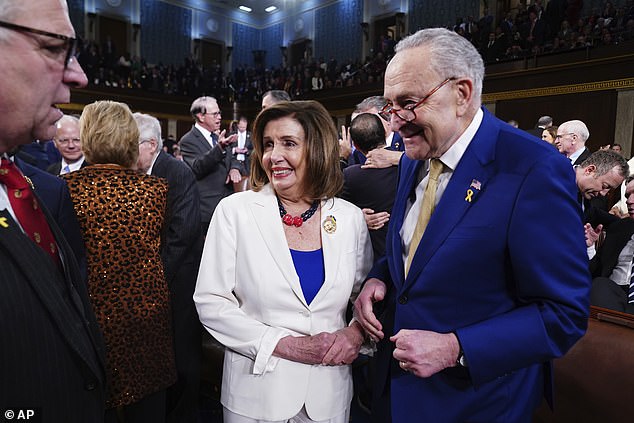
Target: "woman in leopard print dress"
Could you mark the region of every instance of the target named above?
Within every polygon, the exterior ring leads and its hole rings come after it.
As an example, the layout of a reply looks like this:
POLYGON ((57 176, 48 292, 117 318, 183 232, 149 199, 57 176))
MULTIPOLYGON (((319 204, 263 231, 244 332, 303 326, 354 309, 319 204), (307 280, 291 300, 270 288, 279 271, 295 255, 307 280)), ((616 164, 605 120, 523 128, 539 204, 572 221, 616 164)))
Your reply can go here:
POLYGON ((85 107, 80 122, 82 145, 86 159, 94 165, 65 175, 86 246, 88 266, 88 287, 91 301, 107 345, 107 376, 109 392, 107 403, 106 422, 116 422, 118 407, 124 413, 126 422, 164 422, 165 406, 165 391, 176 379, 171 331, 168 288, 164 276, 160 253, 161 241, 160 237, 166 208, 167 184, 164 180, 134 171, 138 154, 138 130, 130 110, 125 104, 108 101, 99 101, 85 107))

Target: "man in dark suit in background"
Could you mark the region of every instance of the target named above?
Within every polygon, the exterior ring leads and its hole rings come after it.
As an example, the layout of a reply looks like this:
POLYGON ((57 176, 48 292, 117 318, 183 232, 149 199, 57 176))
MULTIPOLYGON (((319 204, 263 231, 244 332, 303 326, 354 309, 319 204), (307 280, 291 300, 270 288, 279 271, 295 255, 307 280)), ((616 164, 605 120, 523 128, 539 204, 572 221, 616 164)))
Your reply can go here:
POLYGON ((8 59, 0 62, 0 147, 0 340, 0 410, 34 409, 36 419, 47 422, 81 423, 103 421, 105 402, 104 346, 74 254, 56 223, 25 181, 24 176, 7 157, 6 153, 35 139, 51 139, 55 133, 55 123, 63 114, 53 105, 68 103, 70 99, 70 87, 84 87, 87 82, 85 74, 75 59, 75 33, 69 18, 66 2, 58 0, 4 0, 0 6, 0 49, 8 59))
MULTIPOLYGON (((360 165, 352 165, 344 169, 344 185, 341 198, 348 200, 362 209, 371 209, 378 212, 391 212, 397 185, 398 168, 394 166, 383 168, 364 168, 360 165)), ((383 148, 385 144, 384 128, 381 122, 381 118, 374 114, 368 113, 362 113, 354 118, 350 126, 350 137, 356 148, 365 155, 369 151, 376 148, 383 148)), ((387 224, 382 223, 378 224, 368 224, 375 258, 377 259, 383 256, 385 252, 385 239, 387 232, 387 224)))
POLYGON ((60 175, 81 169, 88 165, 84 158, 81 148, 81 143, 79 129, 79 119, 74 116, 64 115, 56 124, 56 133, 53 141, 61 155, 61 160, 54 163, 47 168, 48 172, 54 175, 60 175))
POLYGON ((169 422, 196 422, 202 349, 201 327, 193 300, 193 296, 202 249, 202 238, 199 226, 194 223, 200 221, 200 200, 195 178, 188 166, 166 153, 162 148, 160 123, 155 117, 135 112, 134 116, 140 132, 138 166, 139 170, 166 179, 168 183, 168 195, 166 221, 164 230, 162 254, 166 278, 170 291, 175 353, 178 381, 167 391, 167 409, 169 422))
POLYGON ((240 182, 239 164, 233 162, 230 145, 237 140, 237 135, 225 136, 225 129, 217 135, 221 125, 221 112, 214 97, 199 97, 192 104, 190 110, 195 122, 191 130, 182 137, 179 143, 183 159, 191 168, 198 182, 198 187, 200 196, 202 232, 205 236, 213 213, 219 201, 233 192, 233 183, 240 182))
POLYGON ((232 158, 234 163, 237 163, 242 178, 239 184, 234 184, 234 188, 235 192, 247 190, 248 178, 250 174, 250 156, 253 149, 253 145, 251 139, 251 132, 247 130, 248 128, 248 119, 244 116, 240 116, 237 126, 237 137, 235 142, 231 144, 232 158))
POLYGON ((590 263, 590 268, 594 278, 591 293, 591 304, 597 306, 628 313, 634 314, 634 221, 634 176, 627 178, 625 195, 629 216, 607 227, 605 240, 595 256, 590 263))
POLYGON ((543 130, 553 125, 553 121, 552 117, 548 116, 541 116, 538 120, 535 128, 528 129, 527 132, 535 136, 541 140, 543 130))
POLYGON ((585 123, 579 120, 570 120, 572 121, 567 121, 558 126, 557 135, 557 139, 559 139, 560 145, 559 151, 569 158, 573 166, 581 164, 589 157, 591 153, 585 146, 586 142, 590 135, 589 131, 585 123))

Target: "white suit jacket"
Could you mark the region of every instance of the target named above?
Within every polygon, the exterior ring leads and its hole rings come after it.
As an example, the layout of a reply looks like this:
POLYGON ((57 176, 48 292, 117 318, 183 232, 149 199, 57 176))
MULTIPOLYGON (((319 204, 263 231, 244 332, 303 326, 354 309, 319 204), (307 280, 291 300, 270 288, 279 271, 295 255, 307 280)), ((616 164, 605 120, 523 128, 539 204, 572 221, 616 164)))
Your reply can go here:
POLYGON ((346 326, 345 315, 347 305, 356 295, 372 264, 372 249, 362 211, 348 202, 337 198, 321 202, 321 233, 325 270, 324 284, 310 305, 306 304, 284 233, 275 195, 268 184, 260 192, 246 191, 224 198, 219 204, 212 218, 206 240, 194 298, 201 322, 216 339, 227 347, 225 352, 221 401, 230 411, 256 419, 279 420, 291 418, 305 406, 308 414, 313 420, 325 420, 340 414, 349 406, 352 394, 351 366, 332 366, 308 365, 271 356, 278 342, 287 335, 300 336, 336 331, 346 326), (336 231, 328 234, 323 228, 323 221, 330 216, 336 218, 336 231))

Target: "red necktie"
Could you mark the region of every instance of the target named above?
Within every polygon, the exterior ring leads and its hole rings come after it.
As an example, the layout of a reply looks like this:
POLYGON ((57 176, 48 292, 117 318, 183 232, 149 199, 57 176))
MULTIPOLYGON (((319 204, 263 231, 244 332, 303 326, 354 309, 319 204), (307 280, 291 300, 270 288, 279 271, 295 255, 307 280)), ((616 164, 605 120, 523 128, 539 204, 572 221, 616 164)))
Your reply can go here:
POLYGON ((3 158, 0 161, 0 182, 6 186, 9 199, 12 208, 15 215, 27 236, 43 249, 54 261, 61 269, 61 261, 57 251, 55 240, 43 212, 40 207, 28 183, 26 178, 16 166, 9 159, 3 158))

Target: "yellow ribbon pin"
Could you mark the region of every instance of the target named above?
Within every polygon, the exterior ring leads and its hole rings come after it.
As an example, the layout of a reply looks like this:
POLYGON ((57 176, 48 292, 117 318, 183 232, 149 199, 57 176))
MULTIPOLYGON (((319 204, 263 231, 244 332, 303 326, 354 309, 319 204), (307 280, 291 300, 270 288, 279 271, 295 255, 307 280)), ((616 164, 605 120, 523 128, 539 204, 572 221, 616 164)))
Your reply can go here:
POLYGON ((7 218, 3 217, 0 217, 0 226, 2 226, 4 228, 8 228, 9 226, 7 222, 7 218))
POLYGON ((465 198, 465 201, 471 202, 474 192, 470 189, 468 189, 467 192, 467 194, 465 198))

